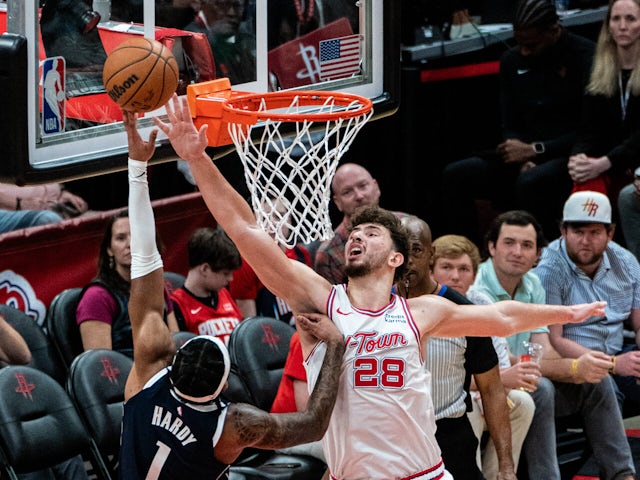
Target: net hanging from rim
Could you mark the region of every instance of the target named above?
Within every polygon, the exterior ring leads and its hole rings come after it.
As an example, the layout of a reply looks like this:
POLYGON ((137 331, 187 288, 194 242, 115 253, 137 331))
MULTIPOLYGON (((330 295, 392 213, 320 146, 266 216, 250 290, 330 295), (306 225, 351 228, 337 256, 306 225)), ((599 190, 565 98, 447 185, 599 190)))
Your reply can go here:
POLYGON ((245 178, 258 224, 280 244, 290 248, 296 244, 328 239, 334 235, 329 213, 329 203, 331 195, 331 182, 341 156, 346 152, 357 134, 372 115, 372 102, 367 98, 341 92, 294 91, 250 95, 227 101, 224 110, 236 114, 228 123, 229 134, 243 163, 245 178), (242 117, 249 111, 248 120, 242 117), (254 129, 261 129, 257 135, 254 129))

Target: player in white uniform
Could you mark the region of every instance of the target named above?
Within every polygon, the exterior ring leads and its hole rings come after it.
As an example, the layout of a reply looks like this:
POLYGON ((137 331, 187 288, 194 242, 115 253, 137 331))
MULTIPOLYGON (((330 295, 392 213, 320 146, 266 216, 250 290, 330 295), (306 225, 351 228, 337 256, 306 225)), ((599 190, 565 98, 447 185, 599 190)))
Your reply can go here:
MULTIPOLYGON (((418 478, 442 478, 444 470, 435 436, 435 415, 431 397, 431 374, 424 367, 420 346, 419 330, 408 311, 405 299, 394 295, 388 305, 379 311, 363 311, 351 305, 344 285, 335 285, 328 303, 329 316, 343 333, 346 343, 337 402, 341 407, 333 410, 330 425, 323 439, 323 447, 328 464, 339 466, 331 472, 337 478, 397 478, 398 472, 422 472, 426 465, 432 469, 418 478), (366 442, 366 450, 373 450, 377 459, 373 463, 370 458, 362 457, 362 461, 354 462, 360 455, 366 442), (408 409, 396 408, 404 405, 412 405, 408 409), (344 435, 344 429, 350 433, 347 439, 344 435), (384 412, 395 412, 391 416, 384 412)), ((324 350, 324 343, 321 348, 315 349, 305 362, 310 389, 314 385, 320 371, 324 350)))
MULTIPOLYGON (((289 259, 268 234, 260 228, 250 207, 241 195, 230 185, 205 151, 207 146, 206 125, 196 130, 185 98, 174 97, 166 106, 168 123, 154 116, 154 122, 168 137, 178 156, 187 160, 203 198, 220 226, 226 231, 267 289, 287 302, 294 312, 328 312, 344 333, 361 332, 347 341, 349 363, 343 363, 339 397, 329 424, 332 434, 328 461, 333 477, 340 480, 441 479, 452 478, 441 466, 440 453, 434 437, 435 424, 428 396, 428 383, 417 356, 359 355, 384 351, 390 343, 414 342, 415 355, 424 350, 428 336, 454 337, 465 336, 506 336, 543 325, 579 322, 591 316, 604 314, 604 302, 570 306, 539 305, 508 301, 484 305, 459 305, 434 295, 418 296, 399 303, 397 297, 390 294, 394 280, 402 278, 409 247, 406 232, 395 215, 377 207, 367 207, 352 220, 353 227, 345 248, 346 270, 349 280, 343 296, 330 313, 334 286, 305 264, 289 259), (401 335, 382 335, 390 327, 402 325, 401 335), (358 418, 358 429, 351 430, 344 418, 358 418), (395 438, 404 448, 390 447, 395 438), (340 448, 348 449, 346 454, 335 455, 340 448), (354 314, 344 316, 350 304, 354 314), (424 419, 424 425, 407 419, 424 419), (346 382, 354 382, 353 389, 346 382)), ((301 330, 300 338, 305 359, 317 345, 312 337, 301 330)))

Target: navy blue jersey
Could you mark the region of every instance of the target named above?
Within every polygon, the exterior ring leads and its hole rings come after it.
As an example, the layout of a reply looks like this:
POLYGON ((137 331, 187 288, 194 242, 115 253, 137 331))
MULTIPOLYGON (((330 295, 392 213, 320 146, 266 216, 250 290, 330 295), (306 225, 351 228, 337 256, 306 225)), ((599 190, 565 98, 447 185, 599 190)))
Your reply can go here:
POLYGON ((120 455, 120 479, 125 480, 154 479, 167 479, 212 480, 228 478, 228 465, 214 459, 214 447, 222 433, 227 405, 218 403, 200 407, 184 403, 177 399, 172 392, 167 368, 151 378, 148 386, 128 400, 124 406, 123 428, 120 455))

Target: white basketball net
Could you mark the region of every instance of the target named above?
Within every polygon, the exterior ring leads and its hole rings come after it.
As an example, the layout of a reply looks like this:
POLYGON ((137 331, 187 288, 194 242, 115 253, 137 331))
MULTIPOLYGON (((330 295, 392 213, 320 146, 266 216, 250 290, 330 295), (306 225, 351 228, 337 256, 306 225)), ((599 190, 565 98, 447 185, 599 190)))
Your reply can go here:
MULTIPOLYGON (((346 152, 357 134, 374 112, 350 118, 319 122, 307 119, 296 122, 288 122, 265 120, 247 129, 244 125, 229 122, 229 132, 243 163, 246 182, 251 195, 252 205, 259 225, 282 245, 291 248, 296 244, 328 239, 334 235, 329 214, 329 203, 331 195, 331 182, 341 156, 346 152), (295 132, 282 136, 280 129, 283 123, 295 125, 295 132), (254 141, 250 135, 253 128, 263 129, 258 140, 254 141)), ((360 105, 356 100, 349 106, 335 105, 332 96, 321 106, 308 107, 299 105, 298 97, 294 97, 289 107, 276 113, 304 113, 308 115, 359 109, 360 105)), ((263 101, 259 111, 269 110, 263 101)))

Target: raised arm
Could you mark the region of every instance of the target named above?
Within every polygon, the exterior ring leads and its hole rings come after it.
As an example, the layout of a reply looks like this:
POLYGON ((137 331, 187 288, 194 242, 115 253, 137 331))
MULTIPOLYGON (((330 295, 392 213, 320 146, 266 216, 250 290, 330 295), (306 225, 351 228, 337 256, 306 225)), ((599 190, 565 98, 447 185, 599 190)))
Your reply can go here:
POLYGON ((323 315, 308 315, 303 316, 299 315, 296 319, 299 326, 315 336, 324 340, 327 346, 322 368, 317 382, 304 411, 284 414, 270 414, 253 406, 245 404, 232 404, 229 408, 225 428, 215 451, 216 459, 231 464, 245 447, 253 447, 267 449, 276 449, 285 448, 295 445, 320 440, 326 431, 337 396, 342 358, 345 348, 344 338, 329 318, 323 315))
POLYGON ((153 375, 168 365, 175 351, 175 344, 167 326, 163 320, 164 306, 164 285, 162 260, 156 246, 154 216, 150 201, 147 179, 147 162, 154 153, 157 130, 152 132, 148 142, 142 140, 136 128, 136 117, 134 113, 123 111, 123 119, 128 138, 129 152, 128 176, 129 180, 129 214, 131 229, 131 292, 129 304, 129 310, 133 339, 134 363, 125 390, 125 400, 138 393, 153 375))
POLYGON ((422 334, 441 337, 478 336, 494 336, 507 337, 515 333, 553 324, 578 323, 594 315, 604 315, 605 302, 597 302, 567 306, 530 304, 516 301, 502 301, 487 305, 457 305, 445 299, 434 296, 422 296, 413 298, 408 301, 412 312, 422 334))
POLYGON ((207 125, 202 126, 199 131, 195 127, 191 118, 186 98, 179 99, 175 94, 173 99, 165 105, 170 123, 166 123, 154 117, 154 122, 168 137, 174 149, 179 156, 188 162, 197 184, 209 209, 217 221, 237 246, 243 258, 249 263, 268 290, 289 303, 294 311, 325 311, 330 284, 303 263, 290 260, 267 233, 260 228, 250 207, 240 194, 230 185, 205 151, 207 144, 206 131, 207 125))

